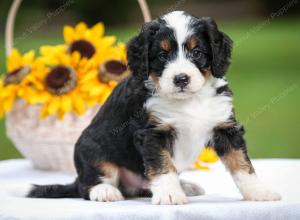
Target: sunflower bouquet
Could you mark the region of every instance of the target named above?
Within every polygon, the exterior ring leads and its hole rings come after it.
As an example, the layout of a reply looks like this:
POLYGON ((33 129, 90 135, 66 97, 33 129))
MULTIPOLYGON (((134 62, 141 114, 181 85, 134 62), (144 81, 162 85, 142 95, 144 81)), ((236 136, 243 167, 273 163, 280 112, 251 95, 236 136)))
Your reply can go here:
POLYGON ((59 45, 40 47, 38 55, 33 51, 22 54, 16 49, 12 50, 7 59, 7 73, 0 78, 0 118, 7 115, 7 134, 24 156, 32 160, 34 165, 38 168, 54 170, 74 171, 72 154, 75 142, 82 131, 89 123, 119 81, 128 76, 126 60, 126 46, 122 43, 118 43, 116 37, 104 35, 104 23, 99 23, 90 28, 84 23, 80 23, 74 27, 65 26, 63 31, 64 43, 59 45))
POLYGON ((45 118, 54 114, 58 119, 63 119, 65 115, 71 113, 79 116, 85 113, 87 109, 103 104, 118 81, 122 79, 128 75, 126 64, 126 52, 125 45, 121 43, 116 43, 116 36, 104 36, 104 25, 100 22, 89 29, 85 23, 80 23, 74 28, 67 26, 64 27, 64 44, 52 46, 42 46, 40 49, 40 56, 35 56, 34 50, 22 55, 15 48, 7 59, 7 67, 8 71, 0 81, 0 103, 1 101, 0 117, 11 110, 17 100, 21 99, 29 105, 40 105, 40 117, 45 118))

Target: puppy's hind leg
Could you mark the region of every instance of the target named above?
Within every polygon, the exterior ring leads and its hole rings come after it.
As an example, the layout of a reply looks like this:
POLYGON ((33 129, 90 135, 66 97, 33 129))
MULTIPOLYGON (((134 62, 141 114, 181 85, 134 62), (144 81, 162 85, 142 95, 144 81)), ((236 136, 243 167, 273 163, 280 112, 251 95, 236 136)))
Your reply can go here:
POLYGON ((117 166, 111 163, 107 162, 101 162, 97 164, 97 167, 89 168, 89 172, 86 171, 82 173, 87 175, 80 180, 82 180, 79 185, 79 189, 81 192, 84 198, 93 201, 106 202, 110 202, 124 200, 124 198, 121 192, 118 188, 119 184, 119 170, 117 166))
POLYGON ((115 164, 107 162, 101 162, 97 164, 97 166, 104 175, 104 176, 100 177, 101 183, 98 184, 92 187, 91 188, 89 194, 90 200, 94 201, 107 202, 117 201, 124 200, 122 194, 118 188, 119 182, 119 169, 115 164))

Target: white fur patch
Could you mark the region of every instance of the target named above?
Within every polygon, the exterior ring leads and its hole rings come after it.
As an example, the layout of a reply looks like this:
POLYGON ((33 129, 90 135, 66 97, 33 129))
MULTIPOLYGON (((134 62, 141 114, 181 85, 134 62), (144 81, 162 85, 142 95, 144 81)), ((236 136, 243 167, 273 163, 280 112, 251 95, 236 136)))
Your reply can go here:
POLYGON ((175 11, 173 12, 166 14, 168 15, 163 16, 163 18, 166 22, 168 27, 172 28, 174 30, 176 39, 179 44, 180 45, 182 45, 184 43, 188 36, 192 35, 194 33, 190 32, 193 31, 189 28, 190 20, 191 22, 191 17, 183 12, 184 11, 175 11))
POLYGON ((177 174, 173 172, 168 173, 160 175, 153 180, 151 184, 151 190, 153 194, 152 200, 152 204, 161 205, 169 205, 184 204, 188 202, 187 198, 180 185, 179 179, 177 174))
POLYGON ((7 185, 1 186, 1 191, 5 192, 10 195, 17 197, 26 197, 34 187, 33 185, 29 184, 10 184, 12 185, 7 185))
POLYGON ((245 200, 258 201, 276 201, 281 199, 281 197, 278 193, 274 192, 269 189, 261 182, 260 182, 255 174, 249 174, 245 172, 239 172, 235 174, 234 173, 233 178, 236 184, 239 189, 245 200))
POLYGON ((180 172, 187 168, 194 162, 204 146, 211 137, 212 129, 220 123, 227 121, 231 114, 232 110, 232 98, 227 96, 216 96, 215 93, 216 90, 215 85, 224 81, 225 80, 212 78, 206 82, 202 88, 195 94, 192 97, 184 99, 173 99, 161 96, 154 96, 147 100, 145 106, 148 111, 149 112, 158 118, 164 123, 169 124, 175 128, 177 135, 173 147, 174 157, 173 155, 174 164, 178 172, 180 172))
POLYGON ((186 56, 184 48, 184 43, 185 45, 187 39, 193 34, 192 30, 189 26, 191 21, 191 17, 185 14, 181 11, 177 11, 166 14, 163 18, 166 22, 168 27, 174 30, 174 34, 179 47, 178 52, 175 59, 169 62, 166 66, 159 81, 160 87, 159 91, 165 96, 171 96, 175 98, 184 98, 191 95, 199 90, 203 86, 205 79, 203 75, 194 63, 189 60, 186 56), (179 91, 182 90, 175 86, 173 82, 175 76, 182 73, 190 77, 190 82, 186 88, 184 93, 179 91))
POLYGON ((112 185, 103 183, 104 184, 99 184, 91 188, 90 191, 89 196, 91 201, 108 202, 119 201, 124 200, 124 199, 121 193, 117 188, 112 185))

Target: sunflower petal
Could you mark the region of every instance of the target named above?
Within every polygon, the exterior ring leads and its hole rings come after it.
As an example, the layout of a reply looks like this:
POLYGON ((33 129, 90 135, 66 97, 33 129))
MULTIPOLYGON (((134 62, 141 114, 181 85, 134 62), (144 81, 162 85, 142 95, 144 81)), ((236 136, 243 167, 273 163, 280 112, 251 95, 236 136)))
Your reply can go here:
POLYGON ((115 36, 105 36, 107 37, 103 37, 101 40, 101 47, 110 47, 114 44, 115 44, 117 39, 116 38, 115 36))
POLYGON ((57 117, 59 120, 63 120, 64 116, 65 116, 65 112, 61 109, 59 109, 57 113, 57 117))
POLYGON ((99 104, 99 99, 97 98, 89 98, 87 101, 87 107, 90 108, 96 105, 97 104, 99 104))
POLYGON ((85 105, 82 99, 74 96, 72 101, 73 107, 74 110, 76 114, 81 115, 84 113, 85 109, 85 105))
POLYGON ((74 29, 70 26, 65 26, 63 32, 64 39, 66 43, 70 43, 75 40, 75 33, 74 29))
POLYGON ((22 62, 23 60, 22 65, 31 65, 33 61, 35 56, 35 52, 32 50, 28 52, 23 56, 22 62))
POLYGON ((65 115, 65 113, 69 113, 71 111, 72 107, 72 101, 70 97, 68 96, 63 96, 62 98, 61 109, 65 115))
POLYGON ((208 170, 211 169, 207 166, 202 165, 202 164, 198 162, 194 164, 195 168, 199 170, 208 170))
POLYGON ((100 37, 102 37, 104 34, 105 29, 104 28, 104 24, 101 22, 98 23, 91 28, 91 29, 93 36, 100 37))
POLYGON ((49 116, 48 108, 48 104, 45 104, 41 109, 40 114, 40 116, 43 120, 44 119, 48 116, 49 116))
POLYGON ((105 90, 105 86, 97 86, 99 87, 90 88, 90 90, 89 94, 92 96, 100 96, 105 90))
POLYGON ((13 49, 11 53, 8 57, 6 62, 7 64, 7 70, 10 72, 16 69, 17 69, 22 66, 22 57, 20 53, 17 49, 13 49))
POLYGON ((198 160, 209 163, 212 163, 218 161, 218 157, 215 152, 215 151, 210 148, 204 148, 199 157, 198 160))
POLYGON ((85 23, 81 22, 75 27, 76 34, 78 38, 78 39, 83 38, 87 29, 87 25, 85 23))
POLYGON ((51 114, 55 114, 58 110, 60 106, 60 98, 58 97, 53 97, 53 98, 50 102, 48 108, 48 113, 51 114))
POLYGON ((91 80, 97 80, 98 71, 97 70, 93 70, 91 71, 90 71, 85 74, 80 82, 81 84, 85 84, 87 82, 91 80))
POLYGON ((107 89, 106 88, 103 92, 103 96, 102 94, 100 101, 102 102, 100 103, 104 103, 110 95, 111 91, 107 89))
POLYGON ((2 105, 4 112, 9 112, 12 108, 15 100, 15 96, 11 96, 7 98, 3 101, 2 105))

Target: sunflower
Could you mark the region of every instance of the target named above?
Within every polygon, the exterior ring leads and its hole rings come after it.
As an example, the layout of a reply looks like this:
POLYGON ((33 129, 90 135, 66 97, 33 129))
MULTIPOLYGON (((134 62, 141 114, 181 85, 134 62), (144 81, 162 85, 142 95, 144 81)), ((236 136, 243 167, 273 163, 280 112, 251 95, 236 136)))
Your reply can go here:
POLYGON ((13 49, 11 53, 8 57, 6 62, 7 66, 8 74, 21 68, 27 66, 31 66, 35 57, 35 54, 33 50, 30 51, 26 53, 22 56, 18 50, 17 49, 13 49))
POLYGON ((65 42, 67 46, 67 51, 71 54, 76 51, 79 52, 82 57, 89 59, 93 57, 94 55, 99 54, 106 56, 108 50, 116 43, 116 36, 104 36, 105 27, 103 23, 98 23, 89 29, 85 23, 81 22, 74 28, 70 26, 65 26, 63 31, 64 37, 65 42))
POLYGON ((31 72, 35 67, 34 62, 35 56, 33 51, 30 51, 22 56, 18 50, 13 49, 10 55, 7 59, 7 68, 8 72, 2 77, 0 85, 0 100, 1 102, 0 117, 3 117, 3 114, 11 110, 15 101, 17 97, 21 97, 23 93, 27 90, 29 82, 28 80, 31 72))
POLYGON ((194 166, 196 169, 203 170, 209 170, 209 167, 202 165, 203 161, 205 163, 213 163, 217 161, 218 161, 218 157, 213 149, 209 148, 204 148, 199 156, 197 161, 195 162, 194 166))
MULTIPOLYGON (((41 111, 41 117, 44 118, 50 115, 56 115, 59 119, 63 119, 64 115, 67 113, 73 112, 78 115, 82 115, 85 111, 87 106, 86 102, 89 102, 89 97, 82 89, 84 85, 83 76, 86 74, 93 74, 97 72, 93 65, 85 58, 81 58, 80 52, 75 52, 71 54, 61 53, 61 47, 54 47, 52 53, 51 57, 44 57, 43 54, 46 51, 41 51, 42 56, 37 61, 39 64, 39 68, 32 72, 32 76, 30 80, 33 89, 24 96, 24 99, 31 103, 41 102, 42 106, 41 111)), ((94 89, 92 86, 90 89, 94 89)))
POLYGON ((68 45, 61 44, 60 45, 50 46, 51 45, 41 46, 40 48, 41 60, 47 64, 48 65, 57 65, 62 60, 58 60, 61 58, 60 54, 64 54, 66 52, 67 46, 68 45))
POLYGON ((118 45, 109 49, 107 54, 104 58, 100 55, 96 55, 94 59, 96 60, 97 66, 97 71, 89 74, 85 74, 83 77, 84 85, 82 88, 88 95, 90 97, 89 102, 89 106, 93 106, 97 103, 104 103, 116 85, 120 81, 129 75, 129 72, 127 68, 126 59, 126 53, 125 44, 119 43, 118 45))

